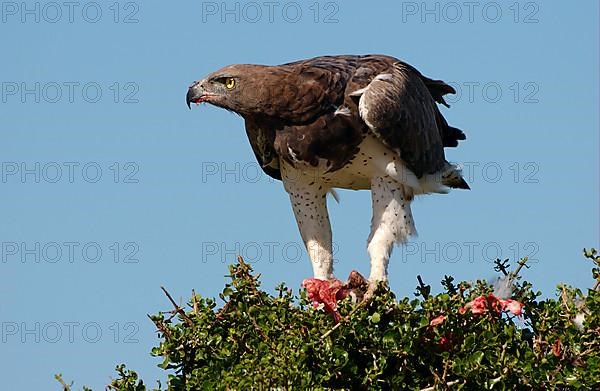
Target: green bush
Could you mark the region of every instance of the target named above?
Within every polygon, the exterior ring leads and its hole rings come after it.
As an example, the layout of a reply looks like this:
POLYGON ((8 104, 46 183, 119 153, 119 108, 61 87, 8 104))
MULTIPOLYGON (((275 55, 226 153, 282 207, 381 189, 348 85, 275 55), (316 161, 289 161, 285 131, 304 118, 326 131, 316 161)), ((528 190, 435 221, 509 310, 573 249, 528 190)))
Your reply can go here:
MULTIPOLYGON (((258 276, 241 260, 230 268, 230 281, 219 296, 225 303, 218 309, 217 300, 194 294, 188 308, 181 308, 170 298, 175 310, 150 317, 158 329, 161 344, 152 350, 152 355, 165 358, 160 366, 169 372, 167 390, 256 389, 428 389, 504 390, 525 389, 600 389, 600 258, 593 249, 583 253, 594 262, 593 275, 597 283, 584 294, 578 289, 562 285, 558 287, 556 299, 540 300, 540 294, 517 275, 527 260, 519 261, 518 270, 509 274, 506 262, 497 261, 496 269, 508 283, 510 298, 523 304, 521 317, 502 310, 490 295, 499 285, 482 281, 454 283, 450 276, 442 282, 444 292, 434 296, 420 278, 415 299, 396 299, 393 293, 381 285, 373 301, 360 307, 349 297, 338 303, 342 320, 336 324, 331 315, 313 307, 304 289, 297 296, 282 283, 273 295, 261 290, 258 276), (474 300, 483 305, 476 312, 474 300)), ((117 368, 118 376, 107 388, 118 390, 147 390, 137 374, 122 365, 117 368)))

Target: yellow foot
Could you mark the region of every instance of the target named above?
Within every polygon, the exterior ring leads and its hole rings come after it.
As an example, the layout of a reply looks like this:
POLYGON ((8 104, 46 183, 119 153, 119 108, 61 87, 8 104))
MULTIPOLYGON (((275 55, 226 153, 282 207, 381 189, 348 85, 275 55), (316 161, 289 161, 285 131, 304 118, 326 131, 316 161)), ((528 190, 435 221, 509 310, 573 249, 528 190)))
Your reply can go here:
POLYGON ((378 287, 379 281, 373 281, 369 280, 368 283, 368 287, 364 295, 363 300, 364 303, 367 304, 372 300, 378 287))

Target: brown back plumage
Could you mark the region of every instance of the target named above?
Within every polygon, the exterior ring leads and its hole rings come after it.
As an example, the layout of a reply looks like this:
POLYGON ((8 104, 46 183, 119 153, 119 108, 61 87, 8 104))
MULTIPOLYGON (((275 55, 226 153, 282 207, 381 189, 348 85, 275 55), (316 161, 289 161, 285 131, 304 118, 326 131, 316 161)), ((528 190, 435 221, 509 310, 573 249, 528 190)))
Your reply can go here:
POLYGON ((303 161, 315 166, 320 159, 328 159, 332 171, 342 167, 357 153, 357 148, 367 133, 372 133, 391 149, 398 152, 407 165, 418 177, 437 172, 446 166, 443 147, 454 147, 466 136, 460 129, 449 126, 435 103, 447 105, 443 96, 456 91, 443 81, 427 78, 413 67, 395 58, 381 55, 362 56, 323 56, 276 66, 236 65, 226 67, 210 75, 205 81, 220 80, 229 77, 237 78, 237 87, 225 95, 223 99, 213 99, 208 102, 236 112, 245 118, 248 136, 256 157, 267 174, 279 179, 279 159, 303 161))

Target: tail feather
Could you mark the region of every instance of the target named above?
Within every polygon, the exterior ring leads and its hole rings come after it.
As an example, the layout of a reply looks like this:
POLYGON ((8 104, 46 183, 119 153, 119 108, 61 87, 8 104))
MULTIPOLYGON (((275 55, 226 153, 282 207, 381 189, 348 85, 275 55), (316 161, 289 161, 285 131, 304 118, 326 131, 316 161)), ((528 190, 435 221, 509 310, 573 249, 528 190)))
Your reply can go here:
POLYGON ((452 188, 462 189, 466 190, 470 190, 471 189, 467 182, 466 182, 462 176, 457 178, 450 181, 445 181, 444 184, 452 188))
POLYGON ((427 88, 436 102, 442 104, 447 107, 450 107, 445 100, 443 96, 447 94, 455 94, 456 92, 454 88, 441 80, 435 80, 428 78, 424 76, 421 76, 422 79, 427 88))
POLYGON ((464 132, 457 128, 450 126, 445 119, 442 114, 436 106, 436 122, 442 138, 442 142, 444 147, 458 147, 458 140, 465 140, 466 136, 464 132))
POLYGON ((448 164, 448 168, 442 175, 442 184, 451 188, 470 190, 470 187, 463 177, 462 174, 462 170, 458 167, 454 165, 448 164))

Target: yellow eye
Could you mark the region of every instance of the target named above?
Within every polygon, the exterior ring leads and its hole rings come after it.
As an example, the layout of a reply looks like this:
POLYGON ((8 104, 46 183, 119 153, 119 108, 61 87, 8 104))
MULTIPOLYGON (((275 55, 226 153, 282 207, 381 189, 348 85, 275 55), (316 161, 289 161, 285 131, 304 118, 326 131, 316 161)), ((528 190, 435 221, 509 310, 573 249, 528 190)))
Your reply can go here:
POLYGON ((227 89, 231 90, 232 89, 235 87, 235 79, 233 78, 226 78, 224 83, 227 89))

